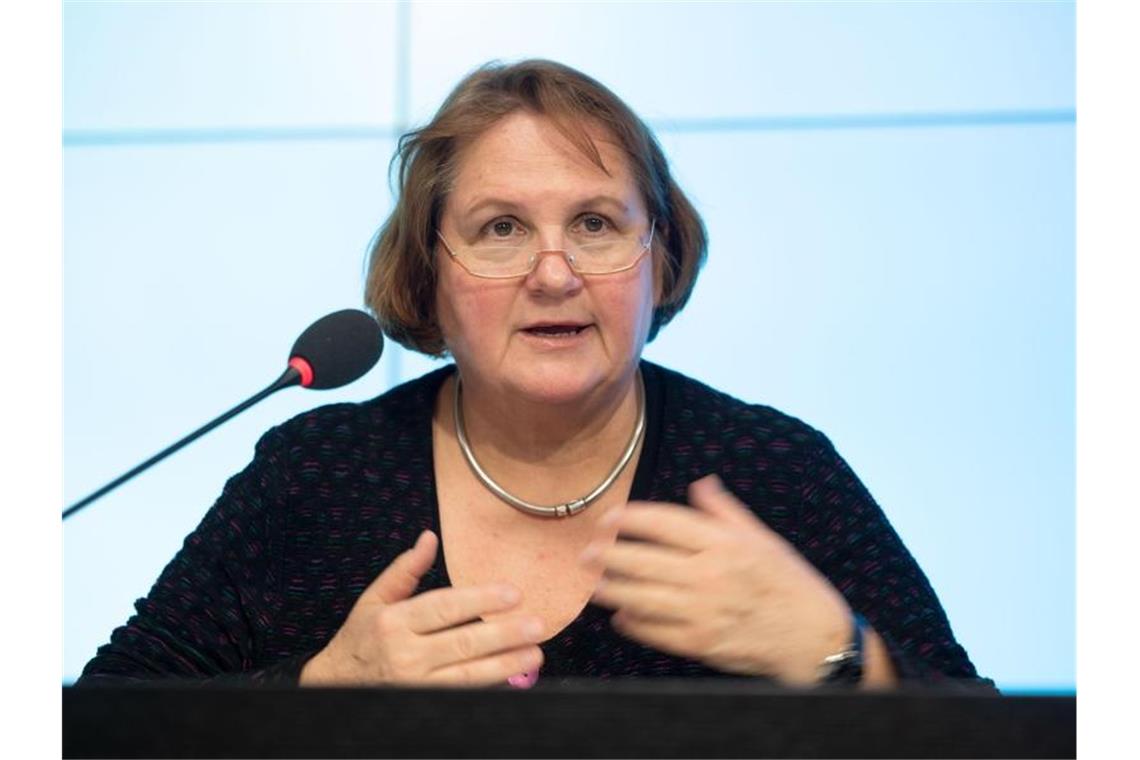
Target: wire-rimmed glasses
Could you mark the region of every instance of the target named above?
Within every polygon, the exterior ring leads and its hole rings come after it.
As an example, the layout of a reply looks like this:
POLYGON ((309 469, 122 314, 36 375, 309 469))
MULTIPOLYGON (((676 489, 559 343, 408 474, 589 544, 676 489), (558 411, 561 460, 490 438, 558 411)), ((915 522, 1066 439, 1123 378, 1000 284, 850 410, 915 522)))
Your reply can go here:
POLYGON ((530 240, 524 239, 511 246, 494 240, 463 247, 450 245, 437 228, 437 235, 452 258, 473 276, 491 279, 503 279, 525 276, 535 269, 540 254, 550 252, 562 253, 570 267, 577 273, 588 275, 612 274, 633 268, 651 247, 655 229, 655 221, 653 219, 647 236, 621 234, 614 232, 581 240, 569 239, 564 248, 546 249, 536 247, 530 240))

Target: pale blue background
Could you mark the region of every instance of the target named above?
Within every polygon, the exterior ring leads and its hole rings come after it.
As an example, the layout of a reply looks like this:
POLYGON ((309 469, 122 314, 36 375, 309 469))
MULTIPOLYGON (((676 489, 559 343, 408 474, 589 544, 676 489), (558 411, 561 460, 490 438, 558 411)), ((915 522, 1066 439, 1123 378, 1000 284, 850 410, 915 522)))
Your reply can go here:
MULTIPOLYGON (((870 488, 930 578, 977 667, 1006 690, 1074 689, 1074 11, 1072 3, 229 3, 64 3, 65 493, 69 504, 267 384, 279 371, 296 333, 327 311, 361 304, 365 247, 391 205, 386 170, 397 133, 426 119, 462 74, 491 58, 550 57, 580 68, 609 85, 651 123, 710 230, 711 254, 689 307, 646 351, 647 356, 746 399, 773 405, 824 430, 870 488)), ((389 344, 377 369, 340 392, 281 392, 64 524, 64 680, 69 682, 150 585, 267 427, 320 403, 368 398, 437 364, 389 344)))

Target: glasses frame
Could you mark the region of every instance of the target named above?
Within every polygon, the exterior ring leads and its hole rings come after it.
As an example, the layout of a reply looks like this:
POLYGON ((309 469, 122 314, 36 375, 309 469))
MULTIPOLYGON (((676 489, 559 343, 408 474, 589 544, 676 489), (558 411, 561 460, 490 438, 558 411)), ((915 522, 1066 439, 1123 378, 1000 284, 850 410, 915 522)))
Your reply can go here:
POLYGON ((629 270, 638 265, 647 252, 651 250, 655 232, 655 217, 651 222, 649 236, 641 246, 639 252, 628 265, 605 272, 584 272, 579 269, 573 255, 565 249, 554 248, 548 249, 540 249, 533 252, 529 268, 520 273, 500 275, 474 272, 466 265, 451 246, 438 228, 436 230, 437 235, 453 261, 463 268, 470 275, 485 279, 494 279, 498 280, 519 278, 528 276, 536 269, 540 255, 546 253, 561 253, 569 266, 577 275, 591 277, 605 276, 629 270))

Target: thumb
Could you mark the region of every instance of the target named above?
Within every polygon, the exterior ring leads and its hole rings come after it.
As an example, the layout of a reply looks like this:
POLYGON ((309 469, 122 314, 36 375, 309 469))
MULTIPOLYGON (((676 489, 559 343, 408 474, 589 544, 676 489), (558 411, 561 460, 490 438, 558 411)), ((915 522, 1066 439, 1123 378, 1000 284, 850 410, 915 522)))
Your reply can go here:
POLYGON ((426 530, 421 533, 412 547, 402 553, 380 573, 361 595, 385 604, 393 604, 408 598, 413 594, 423 576, 432 565, 436 556, 438 547, 438 538, 432 531, 426 530))
POLYGON ((733 494, 726 489, 718 476, 713 473, 689 484, 689 500, 691 504, 706 513, 739 527, 755 529, 758 525, 766 528, 756 515, 733 494))

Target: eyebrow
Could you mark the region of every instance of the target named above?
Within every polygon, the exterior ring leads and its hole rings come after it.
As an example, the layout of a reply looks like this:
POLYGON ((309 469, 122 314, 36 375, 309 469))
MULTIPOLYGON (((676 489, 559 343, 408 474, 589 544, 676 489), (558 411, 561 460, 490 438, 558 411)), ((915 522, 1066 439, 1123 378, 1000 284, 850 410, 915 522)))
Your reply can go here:
MULTIPOLYGON (((632 216, 634 210, 627 204, 612 195, 600 194, 575 202, 572 207, 579 211, 600 206, 608 206, 618 211, 626 217, 632 216)), ((508 211, 516 211, 521 209, 525 206, 508 199, 493 197, 478 198, 464 210, 463 216, 468 217, 487 208, 496 208, 508 211)))

